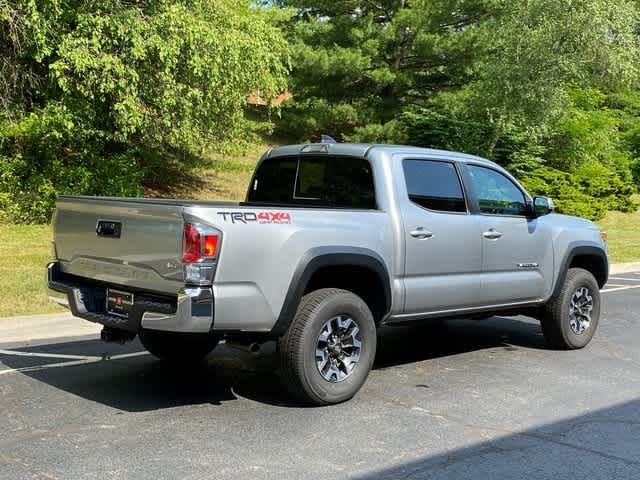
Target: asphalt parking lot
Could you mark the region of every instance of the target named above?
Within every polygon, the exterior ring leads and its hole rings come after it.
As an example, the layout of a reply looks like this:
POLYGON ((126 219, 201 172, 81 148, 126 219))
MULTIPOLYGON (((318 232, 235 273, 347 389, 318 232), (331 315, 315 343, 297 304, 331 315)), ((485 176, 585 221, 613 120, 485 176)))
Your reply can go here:
POLYGON ((522 317, 450 322, 432 327, 387 329, 382 335, 375 367, 362 391, 352 401, 333 407, 305 408, 292 404, 277 384, 273 346, 268 345, 256 355, 218 347, 202 366, 189 370, 165 365, 144 352, 137 341, 122 346, 103 343, 92 337, 63 338, 27 345, 0 343, 0 479, 266 479, 378 479, 467 478, 640 479, 640 273, 613 275, 603 294, 604 309, 598 334, 585 350, 569 352, 548 350, 536 321, 522 317))

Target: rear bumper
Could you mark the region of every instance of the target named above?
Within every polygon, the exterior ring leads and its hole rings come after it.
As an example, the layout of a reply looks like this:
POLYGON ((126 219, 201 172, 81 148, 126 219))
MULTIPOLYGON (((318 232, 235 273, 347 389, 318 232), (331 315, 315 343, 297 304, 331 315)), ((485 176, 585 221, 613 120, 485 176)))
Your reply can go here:
MULTIPOLYGON (((180 290, 175 298, 169 298, 146 292, 135 292, 135 303, 128 319, 106 313, 106 285, 86 279, 61 273, 58 262, 52 262, 47 267, 47 287, 49 300, 70 309, 73 315, 103 325, 136 333, 142 328, 155 330, 191 333, 209 333, 213 327, 214 298, 212 289, 204 287, 186 287, 180 290)), ((112 285, 125 290, 126 286, 112 285)))

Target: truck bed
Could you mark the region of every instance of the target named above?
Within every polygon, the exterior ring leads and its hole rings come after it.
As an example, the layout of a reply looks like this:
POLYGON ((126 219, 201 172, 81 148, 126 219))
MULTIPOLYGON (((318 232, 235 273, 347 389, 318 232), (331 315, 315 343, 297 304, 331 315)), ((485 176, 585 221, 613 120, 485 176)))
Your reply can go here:
POLYGON ((123 203, 146 204, 155 205, 178 206, 226 206, 224 207, 243 206, 245 202, 220 201, 198 200, 176 199, 156 198, 134 197, 119 197, 97 196, 78 196, 62 195, 58 197, 58 201, 87 201, 101 203, 123 203))

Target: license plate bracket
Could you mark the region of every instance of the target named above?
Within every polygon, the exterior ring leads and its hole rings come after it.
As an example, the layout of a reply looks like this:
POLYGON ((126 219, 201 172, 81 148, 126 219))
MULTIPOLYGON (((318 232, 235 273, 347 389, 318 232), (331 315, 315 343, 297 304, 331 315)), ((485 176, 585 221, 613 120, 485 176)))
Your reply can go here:
POLYGON ((109 288, 106 289, 106 310, 108 314, 115 315, 124 318, 128 318, 130 311, 134 304, 134 297, 133 293, 109 288))

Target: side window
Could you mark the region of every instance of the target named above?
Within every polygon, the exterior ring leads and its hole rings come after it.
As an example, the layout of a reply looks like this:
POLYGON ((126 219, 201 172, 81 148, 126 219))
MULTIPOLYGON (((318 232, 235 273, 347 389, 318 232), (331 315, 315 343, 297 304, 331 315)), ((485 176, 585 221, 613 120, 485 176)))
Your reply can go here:
POLYGON ((404 174, 409 198, 412 202, 429 209, 445 212, 466 212, 466 206, 461 183, 453 163, 437 161, 406 159, 403 163, 404 174))
POLYGON ((347 159, 336 157, 328 159, 329 175, 329 180, 326 185, 326 189, 325 193, 327 201, 332 205, 340 207, 363 209, 376 209, 376 203, 372 168, 370 162, 364 159, 347 159))
POLYGON ((508 178, 502 174, 494 170, 487 168, 473 165, 469 165, 468 168, 472 182, 473 187, 479 203, 479 207, 482 213, 504 215, 526 215, 527 211, 527 207, 525 197, 521 190, 508 178))

